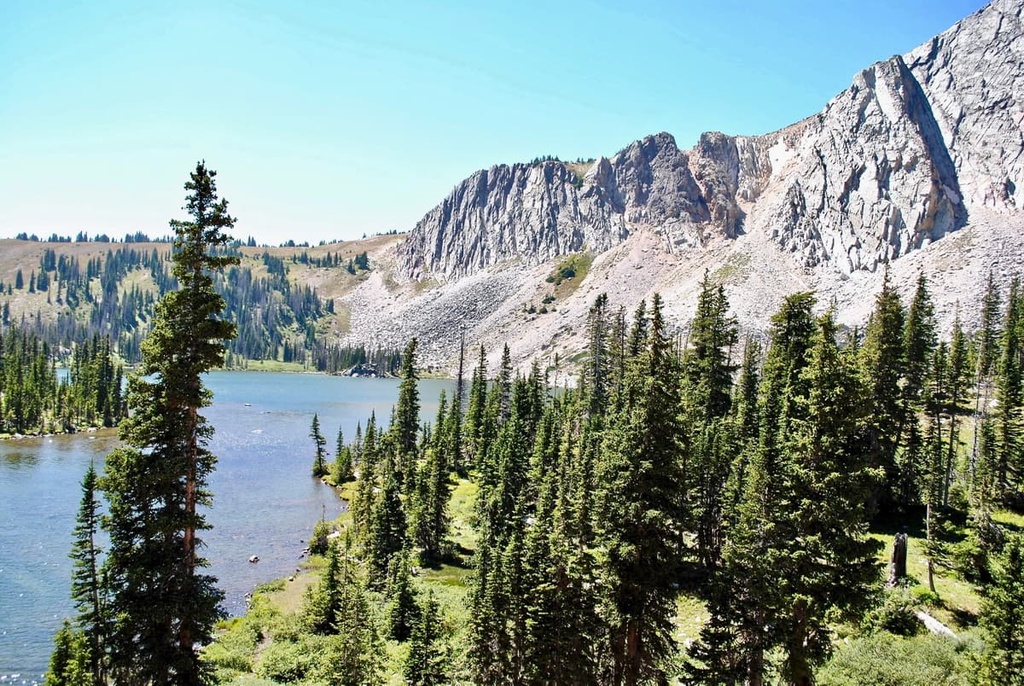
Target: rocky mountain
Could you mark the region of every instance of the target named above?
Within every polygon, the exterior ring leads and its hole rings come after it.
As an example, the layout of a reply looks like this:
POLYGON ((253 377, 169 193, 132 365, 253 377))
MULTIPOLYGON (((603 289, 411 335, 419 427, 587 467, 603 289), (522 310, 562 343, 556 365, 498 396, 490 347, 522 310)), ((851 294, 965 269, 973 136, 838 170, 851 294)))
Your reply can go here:
POLYGON ((656 290, 663 294, 684 328, 692 307, 694 288, 706 268, 725 284, 742 323, 758 329, 784 295, 800 288, 815 288, 822 303, 834 303, 843 322, 862 323, 880 281, 881 263, 888 262, 895 281, 908 289, 922 270, 932 282, 939 314, 948 322, 960 301, 969 299, 991 269, 1004 280, 1024 269, 1024 220, 1018 195, 1024 174, 1024 1, 997 0, 918 48, 867 67, 817 114, 762 137, 704 133, 692 149, 681 150, 672 136, 664 132, 636 141, 612 156, 574 164, 555 161, 495 166, 469 176, 377 262, 391 265, 391 282, 368 283, 343 299, 353 312, 351 335, 384 340, 415 334, 426 335, 439 360, 450 357, 455 324, 473 339, 496 344, 511 338, 521 360, 536 355, 572 354, 590 298, 607 291, 611 300, 629 308, 656 290), (586 254, 591 265, 570 293, 552 290, 547 280, 565 255, 586 254), (543 298, 559 311, 553 316, 530 313, 543 298))
POLYGON ((584 250, 601 253, 644 227, 663 235, 665 249, 676 251, 704 245, 708 236, 763 232, 805 267, 827 267, 842 273, 876 269, 879 262, 894 259, 967 225, 973 207, 1017 210, 1016 190, 1022 181, 1024 54, 1020 1, 998 0, 906 56, 895 56, 865 69, 819 113, 781 131, 752 138, 705 133, 694 148, 683 152, 669 134, 661 133, 633 143, 611 157, 576 165, 550 161, 534 164, 497 165, 472 175, 417 224, 398 252, 403 273, 415 279, 430 275, 450 281, 513 258, 535 265, 556 256, 584 250))

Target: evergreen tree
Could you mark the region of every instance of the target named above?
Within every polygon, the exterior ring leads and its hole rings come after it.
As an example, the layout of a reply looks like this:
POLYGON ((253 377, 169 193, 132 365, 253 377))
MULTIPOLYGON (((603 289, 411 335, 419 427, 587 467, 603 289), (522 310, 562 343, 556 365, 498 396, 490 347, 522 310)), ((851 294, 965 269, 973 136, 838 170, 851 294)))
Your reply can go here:
POLYGON ((451 432, 450 416, 446 409, 447 402, 443 389, 439 400, 437 424, 439 428, 434 434, 431 443, 424 452, 425 456, 416 483, 413 512, 413 532, 414 542, 420 549, 420 560, 425 564, 435 564, 440 558, 444 548, 449 526, 448 503, 450 499, 449 471, 446 458, 451 449, 451 432))
POLYGON ((588 318, 588 355, 580 383, 586 388, 589 400, 589 414, 594 415, 603 415, 607 410, 609 399, 609 387, 612 380, 612 361, 609 354, 608 335, 608 301, 607 294, 603 293, 598 296, 590 310, 588 318))
POLYGON ((388 470, 385 475, 383 488, 379 499, 373 509, 369 532, 369 559, 371 575, 371 584, 375 587, 383 587, 387 579, 389 567, 394 556, 404 549, 406 542, 407 521, 403 504, 400 498, 400 488, 393 470, 388 470))
POLYGON ((77 622, 87 646, 89 669, 94 684, 102 684, 105 680, 105 644, 109 626, 104 604, 104 590, 100 574, 100 550, 96 538, 100 523, 99 504, 97 500, 97 475, 94 467, 91 463, 82 481, 82 497, 74 531, 74 538, 70 554, 73 563, 71 595, 78 612, 77 622))
POLYGON ((948 386, 944 411, 949 415, 949 432, 943 469, 943 478, 941 500, 942 506, 948 506, 950 499, 950 489, 953 481, 957 455, 961 444, 960 435, 960 416, 967 401, 967 394, 970 389, 971 372, 970 367, 970 345, 962 326, 958 306, 955 318, 949 347, 948 368, 948 386))
POLYGON ((464 378, 465 336, 463 332, 460 342, 459 363, 451 410, 445 429, 450 441, 450 466, 452 470, 460 474, 465 474, 463 439, 463 405, 465 392, 464 385, 464 378))
POLYGON ((402 356, 401 382, 399 388, 399 394, 394 417, 394 439, 398 456, 398 468, 396 477, 400 486, 412 480, 417 451, 417 439, 419 431, 419 408, 418 381, 415 358, 417 347, 417 341, 414 337, 407 345, 402 356))
POLYGON ((314 413, 309 436, 313 439, 315 448, 315 453, 312 471, 313 477, 320 478, 328 474, 328 470, 326 460, 326 440, 321 433, 318 414, 314 413))
POLYGON ((999 335, 1001 319, 1001 297, 992 272, 990 270, 985 292, 982 298, 980 327, 977 334, 978 344, 977 370, 979 379, 984 379, 990 376, 995 370, 998 362, 1000 346, 999 335))
POLYGON ((829 313, 821 318, 803 377, 807 383, 807 396, 793 399, 800 406, 791 416, 785 441, 786 475, 790 504, 779 503, 783 510, 779 521, 793 533, 779 542, 788 554, 779 578, 782 593, 786 594, 782 626, 785 634, 782 646, 786 656, 781 673, 788 683, 808 686, 813 683, 813 667, 822 663, 831 652, 832 643, 827 621, 832 615, 855 619, 868 607, 879 573, 876 558, 878 544, 867 537, 868 514, 864 506, 874 478, 868 467, 863 428, 866 410, 857 369, 851 355, 837 348, 835 323, 829 313))
POLYGON ((66 619, 54 637, 54 648, 44 680, 44 686, 95 686, 104 682, 96 681, 90 665, 91 658, 88 640, 82 632, 74 630, 66 619))
POLYGON ((381 659, 382 647, 365 588, 357 574, 357 562, 351 555, 350 543, 347 537, 338 555, 339 563, 337 578, 339 605, 334 631, 327 641, 323 657, 311 677, 317 683, 337 684, 341 686, 358 686, 381 683, 381 659))
POLYGON ((473 373, 470 386, 466 422, 466 436, 468 440, 472 457, 473 466, 479 469, 491 439, 491 428, 488 424, 486 417, 487 389, 487 367, 485 350, 482 345, 479 350, 479 359, 478 364, 473 373))
POLYGON ((103 525, 110 535, 110 547, 105 566, 110 616, 116 619, 110 638, 110 669, 115 680, 189 685, 205 683, 208 676, 195 647, 209 642, 223 595, 215 586, 215 578, 198 572, 208 563, 196 553, 200 545, 198 533, 210 527, 197 507, 212 502, 206 482, 215 465, 215 457, 206 447, 213 430, 198 411, 210 403, 210 393, 202 384, 201 375, 223 363, 224 342, 234 336, 234 325, 220 318, 225 302, 213 289, 212 273, 238 261, 219 252, 230 238, 222 232, 232 227, 235 221, 227 212, 227 201, 217 199, 214 173, 200 161, 186 186, 186 209, 193 220, 170 222, 175 232, 173 272, 180 289, 167 293, 157 306, 154 327, 142 346, 143 361, 138 374, 130 378, 128 403, 133 413, 121 424, 120 437, 125 445, 109 455, 101 485, 110 505, 103 525))
POLYGON ((1019 279, 1015 278, 1011 283, 1003 329, 998 374, 996 382, 996 397, 998 401, 995 411, 996 446, 994 472, 998 496, 1005 501, 1009 499, 1014 488, 1013 477, 1018 466, 1024 442, 1022 427, 1021 409, 1024 404, 1024 349, 1021 338, 1024 327, 1024 295, 1021 291, 1019 279))
POLYGON ((688 669, 688 683, 742 683, 759 686, 764 683, 768 651, 784 641, 782 625, 787 613, 787 600, 780 583, 790 565, 792 522, 789 512, 788 467, 784 449, 790 421, 801 414, 797 398, 807 398, 808 381, 804 373, 817 329, 812 313, 814 298, 809 292, 790 295, 772 318, 769 350, 762 373, 757 405, 759 433, 744 472, 742 494, 734 515, 736 522, 723 546, 722 562, 712 578, 709 600, 710 618, 690 655, 698 661, 688 669))
POLYGON ((1024 542, 1020 535, 1015 535, 1006 546, 1002 564, 997 568, 994 581, 987 589, 980 620, 981 625, 988 632, 987 649, 982 659, 979 683, 1004 684, 1008 686, 1024 686, 1024 542))
POLYGON ((903 442, 902 450, 897 450, 897 491, 899 504, 905 510, 920 501, 920 490, 926 469, 927 453, 926 441, 917 416, 925 409, 923 403, 933 351, 936 344, 934 312, 923 273, 919 278, 906 320, 904 332, 904 374, 902 380, 900 398, 901 408, 898 434, 903 442))
POLYGON ((510 351, 507 343, 503 348, 496 388, 498 395, 498 418, 497 422, 499 427, 509 419, 511 412, 513 371, 512 369, 510 351))
POLYGON ((335 484, 339 485, 352 479, 353 475, 353 449, 346 445, 342 429, 339 427, 336 439, 336 447, 333 465, 331 469, 331 475, 335 484))
POLYGON ((304 626, 314 633, 326 635, 336 632, 343 608, 342 552, 337 543, 329 543, 327 547, 327 562, 318 585, 310 586, 307 590, 303 605, 302 618, 304 626))
POLYGON ((604 459, 598 481, 601 485, 600 540, 605 559, 602 584, 605 590, 609 626, 610 682, 614 684, 635 684, 664 679, 667 662, 674 649, 671 619, 675 611, 675 584, 680 555, 685 496, 680 454, 684 447, 683 428, 679 420, 680 396, 679 370, 662 317, 660 296, 654 295, 644 349, 629 365, 621 408, 612 419, 605 436, 604 459))
POLYGON ((904 368, 904 353, 903 336, 905 313, 898 293, 890 281, 887 266, 882 287, 876 298, 875 306, 868 324, 864 341, 860 349, 861 360, 868 387, 869 404, 873 409, 869 429, 872 466, 883 470, 884 476, 880 492, 872 499, 874 503, 890 510, 899 499, 899 472, 896 462, 896 451, 901 439, 900 435, 904 413, 900 383, 904 368))
POLYGON ((739 341, 735 321, 727 315, 728 303, 723 286, 714 286, 705 271, 695 315, 691 323, 688 347, 683 356, 683 417, 691 450, 688 479, 699 557, 706 566, 717 564, 720 552, 723 521, 723 495, 729 476, 733 453, 731 423, 724 421, 730 409, 733 373, 735 369, 730 360, 730 350, 739 341))
POLYGON ((387 625, 390 637, 396 641, 403 642, 409 640, 419 619, 420 608, 418 602, 417 594, 412 584, 409 554, 403 553, 393 556, 386 590, 387 606, 387 625))
POLYGON ((410 641, 410 649, 403 668, 403 675, 407 683, 413 686, 442 686, 450 682, 447 670, 447 657, 443 642, 439 607, 432 592, 428 592, 421 605, 420 616, 413 629, 410 641))

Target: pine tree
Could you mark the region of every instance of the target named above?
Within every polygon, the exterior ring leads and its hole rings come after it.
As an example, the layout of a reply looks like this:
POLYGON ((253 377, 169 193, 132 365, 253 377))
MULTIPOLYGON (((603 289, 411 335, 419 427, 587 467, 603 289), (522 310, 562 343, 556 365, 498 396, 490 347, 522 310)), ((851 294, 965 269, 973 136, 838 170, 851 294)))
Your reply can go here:
POLYGON ((813 668, 830 655, 832 643, 827 620, 834 614, 856 620, 872 600, 872 587, 880 580, 876 559, 878 545, 866 536, 869 517, 864 505, 874 477, 868 467, 863 425, 866 414, 858 371, 851 355, 837 348, 835 324, 830 313, 819 319, 815 340, 802 376, 807 384, 807 396, 793 399, 800 407, 791 413, 784 447, 790 504, 781 503, 783 529, 793 532, 779 543, 788 554, 778 577, 785 603, 782 624, 785 636, 782 645, 786 655, 782 672, 788 683, 808 686, 813 683, 813 668))
POLYGON ((600 517, 600 541, 606 557, 602 572, 610 628, 611 684, 636 684, 664 678, 667 662, 674 649, 671 619, 675 610, 675 579, 680 558, 685 496, 680 457, 684 439, 679 413, 681 400, 678 363, 671 352, 671 345, 662 316, 660 296, 653 297, 648 331, 642 352, 629 365, 621 408, 612 419, 605 435, 604 457, 598 482, 602 484, 600 517))
POLYGON ((403 668, 403 675, 407 683, 413 686, 441 686, 450 683, 447 668, 447 657, 442 638, 439 606, 431 591, 427 593, 421 605, 420 616, 413 629, 410 641, 410 649, 403 668))
POLYGON ((779 584, 790 562, 791 550, 787 547, 793 534, 788 491, 788 467, 784 448, 790 422, 801 414, 798 398, 807 398, 809 384, 804 371, 808 365, 817 327, 811 313, 815 298, 808 292, 789 295, 772 319, 771 339, 758 394, 758 435, 743 473, 742 494, 734 516, 736 522, 723 546, 722 563, 713 575, 709 597, 710 619, 690 655, 698 661, 688 669, 688 683, 744 683, 753 686, 764 684, 769 650, 783 642, 782 623, 787 614, 786 595, 779 584))
POLYGON ((949 432, 944 463, 941 502, 944 507, 949 505, 951 485, 953 481, 956 459, 961 443, 959 418, 967 399, 971 379, 969 342, 962 326, 958 306, 953 326, 949 348, 948 392, 945 410, 949 416, 949 432))
POLYGON ((341 572, 343 554, 337 543, 329 543, 327 549, 327 562, 318 585, 310 586, 307 590, 303 605, 302 620, 306 628, 314 633, 326 635, 336 632, 343 608, 343 594, 341 572))
POLYGON ((466 419, 466 434, 472 459, 472 465, 479 470, 484 455, 489 447, 490 435, 490 428, 487 424, 485 415, 486 411, 487 391, 487 371, 485 350, 482 345, 479 350, 479 360, 477 365, 474 369, 471 381, 466 419))
POLYGON ((996 446, 994 472, 998 496, 1005 501, 1009 499, 1014 488, 1013 474, 1018 465, 1024 442, 1024 430, 1022 426, 1021 409, 1024 404, 1024 345, 1021 340, 1022 330, 1024 326, 1024 295, 1021 291, 1020 280, 1015 278, 1011 283, 1003 329, 998 373, 996 383, 996 396, 998 403, 995 410, 996 446))
POLYGON ((314 413, 311 425, 309 437, 313 439, 315 448, 315 455, 312 470, 312 474, 314 478, 320 478, 328 474, 328 470, 326 460, 326 440, 321 433, 318 414, 314 413))
POLYGON ((413 511, 413 536, 415 545, 420 546, 420 561, 425 564, 436 564, 441 557, 449 527, 448 502, 450 498, 449 472, 446 456, 451 450, 451 425, 445 422, 449 417, 445 392, 442 391, 439 401, 437 422, 439 429, 434 433, 431 443, 424 452, 425 456, 416 482, 413 511))
POLYGON ((507 421, 511 414, 512 390, 513 372, 511 362, 510 350, 507 344, 503 347, 496 387, 498 395, 498 415, 497 424, 499 427, 507 421))
POLYGON ((459 363, 451 410, 445 427, 450 443, 450 468, 458 474, 464 474, 467 466, 464 464, 463 407, 465 391, 464 383, 465 335, 463 331, 460 342, 459 363))
POLYGON ((381 659, 382 648, 365 587, 357 573, 357 560, 352 556, 350 541, 346 538, 338 554, 339 563, 337 577, 339 608, 333 634, 329 638, 325 646, 323 659, 317 662, 318 666, 311 676, 312 682, 356 686, 381 683, 381 659))
POLYGON ((723 521, 723 495, 729 476, 733 454, 731 423, 724 421, 730 409, 733 373, 736 367, 730 362, 730 351, 738 340, 736 322, 727 315, 728 303, 723 286, 714 286, 705 271, 695 315, 691 323, 688 347, 683 356, 683 417, 690 447, 688 482, 696 532, 698 553, 702 563, 709 567, 717 564, 720 552, 723 521))
POLYGON ((979 683, 1004 684, 1008 686, 1024 686, 1024 541, 1019 534, 1008 540, 1001 565, 997 569, 993 583, 987 588, 979 624, 987 631, 987 649, 982 658, 979 683))
POLYGON ((588 318, 588 355, 581 382, 587 392, 589 400, 589 414, 594 415, 602 415, 606 412, 609 401, 609 389, 612 379, 612 363, 608 347, 608 301, 607 294, 603 293, 598 296, 590 310, 588 318))
POLYGON ((82 481, 82 497, 74 531, 74 539, 70 553, 73 563, 71 594, 78 612, 77 622, 88 649, 89 670, 96 685, 105 681, 105 646, 109 625, 104 600, 105 591, 100 576, 100 550, 96 538, 100 523, 99 504, 97 500, 97 475, 94 467, 91 463, 82 481))
POLYGON ((375 504, 370 522, 368 546, 371 581, 371 585, 378 588, 383 587, 387 579, 389 567, 394 556, 403 550, 406 544, 407 521, 403 504, 400 498, 400 488, 393 470, 388 470, 384 478, 384 485, 379 499, 375 504))
POLYGON ((901 439, 904 409, 901 402, 900 380, 903 375, 905 357, 903 339, 905 315, 899 295, 889 280, 888 266, 886 268, 882 288, 876 297, 875 306, 868 324, 864 341, 860 349, 861 360, 868 387, 869 403, 873 410, 869 431, 871 443, 872 466, 883 470, 884 476, 880 491, 872 499, 874 504, 891 510, 899 499, 899 473, 896 462, 896 451, 901 439))
POLYGON ((95 686, 104 682, 96 681, 91 669, 88 640, 83 633, 72 628, 71 624, 66 619, 54 637, 54 648, 44 680, 44 686, 95 686))
POLYGON ((214 585, 215 579, 198 571, 208 563, 196 553, 201 543, 198 533, 210 527, 197 507, 212 502, 206 482, 215 465, 215 457, 206 447, 213 431, 198 411, 210 403, 210 392, 202 385, 202 374, 223 363, 224 343, 235 335, 234 325, 220 318, 225 302, 213 289, 212 273, 238 261, 218 252, 230 238, 222 232, 235 224, 224 201, 217 198, 214 173, 200 161, 186 186, 186 209, 193 220, 170 222, 175 232, 173 272, 180 289, 167 293, 157 306, 154 326, 142 346, 143 361, 138 373, 130 379, 128 403, 133 412, 121 425, 120 435, 125 447, 116 449, 108 458, 101 486, 110 504, 104 526, 111 536, 105 572, 110 597, 109 614, 116 619, 110 639, 110 668, 115 680, 128 679, 189 686, 207 682, 206 671, 195 648, 209 642, 223 595, 214 585))
POLYGON ((405 642, 410 638, 419 619, 420 609, 416 591, 412 583, 409 555, 405 552, 393 556, 386 590, 387 606, 386 610, 388 631, 391 639, 401 642, 405 642))
POLYGON ((399 485, 405 485, 406 481, 411 481, 417 453, 417 439, 419 431, 419 408, 418 381, 415 358, 417 347, 417 341, 414 337, 407 345, 402 356, 401 382, 399 388, 399 394, 394 417, 394 439, 397 450, 398 464, 396 475, 399 485))
POLYGON ((353 475, 353 461, 352 448, 346 445, 342 429, 339 427, 336 439, 336 447, 333 465, 331 471, 331 475, 335 484, 339 485, 352 479, 353 475))
POLYGON ((918 279, 917 287, 908 312, 904 332, 904 373, 901 386, 900 401, 901 405, 899 431, 903 444, 902 450, 897 450, 897 488, 899 505, 905 510, 920 501, 920 494, 928 451, 917 415, 922 411, 932 353, 936 344, 934 311, 923 273, 918 279))

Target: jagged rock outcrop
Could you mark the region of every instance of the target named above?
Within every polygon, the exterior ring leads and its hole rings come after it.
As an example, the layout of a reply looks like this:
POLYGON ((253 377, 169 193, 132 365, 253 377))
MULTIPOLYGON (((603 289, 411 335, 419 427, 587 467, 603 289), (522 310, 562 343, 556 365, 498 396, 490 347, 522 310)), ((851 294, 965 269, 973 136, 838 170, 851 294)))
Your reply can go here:
POLYGON ((704 134, 692 151, 680 151, 671 135, 662 133, 631 144, 611 158, 600 158, 587 166, 550 161, 532 165, 499 165, 472 175, 420 221, 398 249, 398 262, 405 277, 420 278, 433 275, 447 282, 514 258, 535 265, 558 255, 581 251, 604 252, 641 228, 656 231, 670 252, 703 245, 709 236, 764 232, 802 268, 822 268, 849 274, 907 254, 966 225, 974 207, 1015 213, 1024 169, 1024 35, 1022 0, 998 0, 910 53, 880 62, 856 75, 851 86, 831 100, 821 112, 781 131, 759 137, 735 137, 717 133, 704 134))
POLYGON ((957 170, 966 204, 1003 211, 1021 209, 1020 191, 1024 178, 1024 5, 1018 0, 997 0, 906 55, 905 60, 928 99, 944 143, 957 170))
POLYGON ((478 172, 457 186, 447 198, 419 222, 399 250, 406 274, 415 278, 431 273, 458 279, 479 269, 511 259, 524 259, 531 265, 559 255, 586 250, 600 252, 620 243, 636 226, 660 226, 680 232, 711 219, 706 201, 690 169, 688 154, 680 151, 671 135, 663 133, 635 142, 610 159, 601 158, 587 165, 583 174, 560 161, 547 161, 536 164, 499 165, 478 172))
POLYGON ((857 75, 852 86, 834 98, 820 114, 800 124, 798 136, 778 136, 768 150, 773 169, 760 203, 751 212, 751 223, 770 234, 785 249, 798 255, 798 262, 807 267, 829 263, 843 272, 875 268, 879 262, 895 258, 963 226, 968 214, 961 197, 957 175, 923 91, 901 56, 877 64, 857 75))

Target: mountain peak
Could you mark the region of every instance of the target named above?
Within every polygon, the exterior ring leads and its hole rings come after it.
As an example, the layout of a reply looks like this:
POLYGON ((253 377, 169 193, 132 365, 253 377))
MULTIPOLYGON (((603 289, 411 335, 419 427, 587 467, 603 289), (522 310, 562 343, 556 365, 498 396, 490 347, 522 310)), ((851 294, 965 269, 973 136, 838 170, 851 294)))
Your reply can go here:
POLYGON ((645 136, 612 155, 587 164, 561 163, 498 165, 471 175, 419 222, 399 249, 399 262, 406 277, 454 280, 511 259, 534 265, 556 256, 582 251, 603 252, 642 228, 656 233, 669 253, 702 248, 710 237, 761 232, 802 266, 849 273, 875 269, 879 262, 900 257, 965 226, 973 208, 1017 211, 1017 190, 1024 181, 1024 101, 1024 32, 1020 0, 997 0, 906 55, 883 60, 863 70, 816 115, 780 131, 757 137, 729 136, 719 132, 703 133, 693 150, 682 151, 667 131, 645 136))

